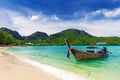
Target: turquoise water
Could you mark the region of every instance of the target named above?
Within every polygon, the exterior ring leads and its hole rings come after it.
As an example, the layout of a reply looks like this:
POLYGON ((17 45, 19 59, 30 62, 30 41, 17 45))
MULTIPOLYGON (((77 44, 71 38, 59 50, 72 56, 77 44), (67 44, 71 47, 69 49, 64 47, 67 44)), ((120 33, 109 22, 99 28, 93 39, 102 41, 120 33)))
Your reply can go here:
MULTIPOLYGON (((108 49, 111 53, 112 51, 112 54, 108 54, 110 55, 106 58, 92 60, 88 60, 76 61, 72 55, 71 53, 71 59, 72 60, 68 61, 66 56, 67 52, 67 47, 65 46, 29 46, 27 47, 16 47, 8 48, 7 50, 13 53, 13 54, 25 57, 38 62, 52 66, 69 71, 75 73, 79 75, 82 75, 88 78, 92 78, 94 80, 120 80, 120 46, 107 46, 108 49)), ((86 46, 72 46, 77 49, 84 50, 86 46)))

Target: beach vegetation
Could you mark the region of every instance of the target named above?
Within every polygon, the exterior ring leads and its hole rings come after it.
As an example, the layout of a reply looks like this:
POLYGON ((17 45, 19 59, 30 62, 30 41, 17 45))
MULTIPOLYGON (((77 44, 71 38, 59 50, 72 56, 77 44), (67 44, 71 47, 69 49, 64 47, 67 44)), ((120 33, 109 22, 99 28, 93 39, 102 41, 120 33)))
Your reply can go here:
POLYGON ((64 39, 67 38, 73 46, 74 45, 97 45, 95 44, 99 42, 103 42, 107 43, 104 45, 120 45, 120 37, 112 36, 114 37, 99 37, 91 35, 88 33, 82 30, 74 29, 69 29, 53 34, 52 34, 48 36, 46 33, 42 32, 38 32, 38 31, 28 36, 24 36, 22 37, 18 32, 14 31, 11 30, 6 28, 2 28, 1 30, 0 28, 0 44, 9 45, 21 45, 36 46, 46 46, 61 45, 66 45, 64 39), (32 43, 30 44, 27 43, 32 43))

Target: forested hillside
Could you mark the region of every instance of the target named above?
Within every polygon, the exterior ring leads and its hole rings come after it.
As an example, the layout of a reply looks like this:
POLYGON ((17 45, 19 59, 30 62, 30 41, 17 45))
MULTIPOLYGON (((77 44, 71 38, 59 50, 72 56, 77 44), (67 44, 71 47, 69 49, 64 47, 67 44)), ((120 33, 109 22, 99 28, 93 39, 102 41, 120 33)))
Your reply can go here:
POLYGON ((75 29, 67 29, 69 30, 65 30, 61 32, 54 34, 50 35, 47 39, 42 41, 41 43, 48 45, 65 45, 65 43, 64 39, 67 38, 70 42, 72 45, 96 45, 97 42, 106 42, 107 44, 105 45, 120 45, 120 38, 118 37, 99 37, 93 36, 84 31, 75 29))
POLYGON ((13 36, 11 37, 15 37, 13 38, 19 40, 24 40, 24 38, 16 31, 14 31, 4 27, 0 28, 0 29, 9 34, 13 36))
POLYGON ((8 33, 3 31, 3 30, 0 29, 0 45, 23 45, 24 44, 23 41, 18 40, 14 39, 12 35, 8 34, 8 33))
POLYGON ((69 29, 59 32, 55 34, 51 34, 49 37, 46 33, 42 32, 38 32, 38 31, 34 33, 31 33, 31 35, 22 37, 18 32, 10 30, 11 29, 3 28, 5 29, 1 28, 0 31, 0 44, 9 45, 26 45, 26 43, 30 43, 30 45, 66 45, 64 39, 67 38, 73 46, 74 45, 96 45, 97 42, 105 42, 107 46, 108 45, 120 45, 120 37, 99 37, 91 35, 88 33, 82 30, 73 29, 69 29))

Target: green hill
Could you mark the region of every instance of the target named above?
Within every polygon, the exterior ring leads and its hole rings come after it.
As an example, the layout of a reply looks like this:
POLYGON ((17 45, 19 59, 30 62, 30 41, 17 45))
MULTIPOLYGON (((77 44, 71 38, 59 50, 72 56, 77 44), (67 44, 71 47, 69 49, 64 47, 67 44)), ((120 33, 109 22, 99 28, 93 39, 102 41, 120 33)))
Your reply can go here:
POLYGON ((50 35, 49 37, 41 42, 41 45, 66 45, 64 39, 67 38, 70 42, 72 45, 96 45, 97 42, 106 42, 107 44, 105 45, 120 45, 120 38, 118 37, 99 37, 93 36, 82 30, 72 29, 69 29, 62 31, 58 33, 50 35))
POLYGON ((6 32, 14 37, 14 39, 20 40, 24 40, 24 38, 16 31, 14 31, 4 27, 3 27, 1 28, 0 29, 3 30, 5 32, 6 32))
POLYGON ((38 40, 36 39, 42 40, 46 39, 48 36, 46 33, 37 31, 37 32, 34 33, 28 36, 23 37, 26 39, 24 40, 38 40))
MULTIPOLYGON (((9 35, 9 34, 13 36, 16 40, 14 40, 14 44, 19 45, 20 43, 20 45, 31 42, 32 44, 37 45, 66 45, 64 39, 67 38, 73 46, 74 45, 96 45, 97 42, 104 42, 108 43, 105 45, 120 45, 120 37, 98 37, 91 35, 88 33, 82 30, 74 29, 69 29, 53 34, 49 36, 46 33, 37 31, 37 32, 34 33, 29 36, 26 36, 22 37, 18 32, 10 30, 11 29, 4 28, 0 28, 0 30, 4 31, 5 33, 5 35, 9 35)), ((1 42, 1 43, 4 42, 4 39, 2 39, 2 36, 0 36, 2 41, 1 42)), ((8 37, 7 40, 9 40, 8 37)), ((12 45, 12 42, 11 43, 12 45)))
POLYGON ((72 29, 68 29, 63 31, 62 31, 58 33, 50 35, 46 40, 45 40, 41 42, 45 44, 48 45, 46 44, 53 45, 65 45, 65 41, 64 40, 65 38, 69 39, 70 42, 75 45, 82 45, 84 40, 84 43, 84 44, 88 44, 89 43, 85 43, 86 42, 88 41, 85 41, 89 38, 91 38, 95 37, 82 30, 72 29))
POLYGON ((6 32, 5 32, 0 29, 0 45, 9 45, 14 43, 14 38, 6 32))

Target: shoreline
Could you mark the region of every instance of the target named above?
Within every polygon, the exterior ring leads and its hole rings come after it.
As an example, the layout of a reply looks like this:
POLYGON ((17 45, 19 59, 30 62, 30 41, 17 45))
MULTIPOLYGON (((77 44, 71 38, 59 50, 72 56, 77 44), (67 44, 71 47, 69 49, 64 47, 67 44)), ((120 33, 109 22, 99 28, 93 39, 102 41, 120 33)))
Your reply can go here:
POLYGON ((44 70, 44 71, 54 75, 59 78, 63 80, 91 80, 89 79, 88 79, 84 77, 79 75, 79 77, 77 74, 67 71, 54 67, 44 64, 37 62, 27 59, 24 59, 24 61, 32 65, 44 70))
POLYGON ((61 80, 61 79, 56 77, 56 76, 53 75, 48 73, 41 69, 33 66, 16 58, 15 56, 10 54, 7 52, 5 52, 5 48, 8 48, 6 47, 0 47, 0 80, 61 80))
MULTIPOLYGON (((37 75, 35 74, 39 75, 37 74, 40 73, 43 74, 38 76, 38 78, 40 79, 35 79, 36 80, 89 80, 91 79, 86 79, 88 78, 82 76, 78 76, 77 74, 70 72, 60 69, 54 67, 44 64, 42 64, 38 62, 33 61, 28 59, 22 58, 18 56, 14 55, 7 51, 6 53, 5 49, 8 47, 5 48, 5 46, 2 50, 3 53, 5 53, 15 59, 17 63, 19 63, 23 65, 28 65, 24 67, 28 69, 30 67, 32 67, 33 72, 35 72, 36 68, 37 69, 39 70, 37 71, 38 73, 33 73, 33 74, 37 75), (44 76, 45 75, 47 75, 45 74, 50 75, 48 77, 44 76)), ((21 80, 35 80, 33 79, 20 79, 21 80)), ((17 65, 19 68, 19 66, 24 69, 25 68, 21 67, 21 65, 17 65)), ((8 63, 15 63, 12 61, 10 62, 8 63)), ((17 79, 11 79, 11 80, 15 80, 17 79)), ((20 75, 23 76, 21 75, 25 76, 23 74, 20 75)), ((10 80, 10 79, 6 79, 6 80, 10 80)), ((1 54, 0 56, 1 58, 1 54)), ((14 66, 16 66, 15 64, 14 66)), ((27 70, 26 72, 28 72, 27 70)), ((24 72, 20 72, 22 73, 24 72)), ((3 78, 2 80, 4 80, 3 78)), ((17 80, 20 80, 18 79, 17 80)))

